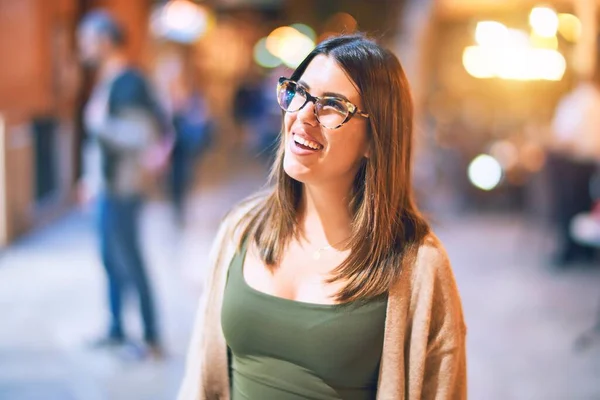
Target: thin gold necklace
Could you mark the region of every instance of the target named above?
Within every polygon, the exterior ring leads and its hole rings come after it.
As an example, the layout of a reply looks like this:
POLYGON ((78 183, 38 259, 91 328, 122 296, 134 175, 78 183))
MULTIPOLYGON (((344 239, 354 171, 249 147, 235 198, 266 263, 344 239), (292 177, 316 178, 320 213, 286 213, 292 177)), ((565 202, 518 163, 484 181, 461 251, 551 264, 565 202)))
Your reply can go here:
POLYGON ((314 251, 312 255, 314 260, 318 260, 320 259, 322 255, 321 253, 327 250, 329 250, 333 248, 335 246, 337 246, 344 242, 348 240, 349 239, 345 239, 333 245, 328 244, 328 245, 322 247, 314 251))

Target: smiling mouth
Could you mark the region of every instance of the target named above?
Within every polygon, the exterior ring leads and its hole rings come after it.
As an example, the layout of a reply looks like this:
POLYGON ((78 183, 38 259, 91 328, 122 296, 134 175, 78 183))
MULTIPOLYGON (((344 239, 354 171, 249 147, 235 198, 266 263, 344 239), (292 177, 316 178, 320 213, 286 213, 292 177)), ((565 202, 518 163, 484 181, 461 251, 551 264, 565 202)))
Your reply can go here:
POLYGON ((318 143, 298 136, 299 135, 293 134, 293 139, 296 145, 301 148, 307 150, 320 151, 318 150, 324 149, 322 145, 318 143))

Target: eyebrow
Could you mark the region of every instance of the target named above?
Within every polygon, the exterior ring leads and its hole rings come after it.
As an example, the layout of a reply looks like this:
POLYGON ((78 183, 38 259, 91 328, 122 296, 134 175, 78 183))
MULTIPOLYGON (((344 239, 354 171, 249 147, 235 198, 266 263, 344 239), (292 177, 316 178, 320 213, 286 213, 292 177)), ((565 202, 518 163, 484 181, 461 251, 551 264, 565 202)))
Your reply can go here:
MULTIPOLYGON (((335 97, 343 99, 349 102, 351 101, 345 96, 339 93, 333 92, 324 92, 321 97, 335 97)), ((309 85, 304 81, 299 79, 298 84, 305 88, 305 89, 310 90, 310 85, 309 85)))

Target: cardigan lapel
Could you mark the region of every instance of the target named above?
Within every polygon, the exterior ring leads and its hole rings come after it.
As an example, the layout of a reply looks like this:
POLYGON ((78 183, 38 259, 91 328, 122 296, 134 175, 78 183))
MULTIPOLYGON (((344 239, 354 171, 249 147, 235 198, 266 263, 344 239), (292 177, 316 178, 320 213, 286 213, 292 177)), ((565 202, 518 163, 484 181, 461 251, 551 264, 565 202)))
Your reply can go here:
POLYGON ((233 237, 234 233, 231 229, 228 234, 231 238, 226 240, 216 261, 216 267, 210 289, 204 322, 207 334, 203 344, 203 353, 202 372, 204 393, 202 398, 211 400, 216 399, 228 400, 230 397, 229 364, 227 353, 227 345, 221 327, 221 315, 223 299, 229 266, 237 249, 233 237))

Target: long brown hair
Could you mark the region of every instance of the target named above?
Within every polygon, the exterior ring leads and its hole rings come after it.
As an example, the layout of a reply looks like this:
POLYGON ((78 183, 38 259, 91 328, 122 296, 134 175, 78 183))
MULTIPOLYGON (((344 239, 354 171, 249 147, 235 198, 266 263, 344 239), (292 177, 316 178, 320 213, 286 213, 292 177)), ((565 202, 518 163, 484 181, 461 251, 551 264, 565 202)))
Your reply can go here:
MULTIPOLYGON (((332 57, 354 82, 362 96, 365 111, 370 115, 368 129, 370 144, 370 157, 363 160, 354 180, 349 208, 352 216, 352 233, 346 248, 351 250, 347 259, 332 272, 331 282, 340 280, 346 284, 336 295, 336 301, 343 302, 370 298, 386 293, 393 282, 397 280, 405 263, 414 260, 418 249, 429 231, 429 226, 418 210, 413 199, 411 172, 413 137, 413 106, 408 81, 396 56, 361 34, 353 34, 331 38, 321 43, 309 54, 292 74, 291 79, 298 80, 314 57, 321 54, 332 57)), ((256 243, 261 260, 272 270, 277 267, 290 240, 299 237, 298 210, 302 197, 303 184, 288 176, 283 167, 284 141, 280 140, 277 156, 271 171, 271 181, 274 185, 246 218, 246 228, 243 237, 249 237, 256 243)))

